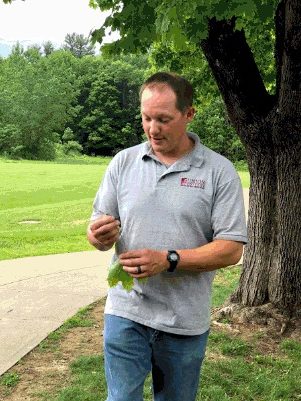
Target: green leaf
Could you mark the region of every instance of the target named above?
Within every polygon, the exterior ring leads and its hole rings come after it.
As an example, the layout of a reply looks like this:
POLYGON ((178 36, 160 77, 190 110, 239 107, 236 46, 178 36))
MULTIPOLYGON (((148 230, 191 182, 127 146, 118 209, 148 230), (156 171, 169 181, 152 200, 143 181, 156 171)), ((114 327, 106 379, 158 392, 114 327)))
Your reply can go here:
MULTIPOLYGON (((118 259, 110 266, 109 271, 109 273, 107 279, 109 286, 112 287, 116 286, 119 283, 121 283, 124 289, 128 291, 131 291, 134 285, 134 279, 128 273, 123 270, 123 266, 120 263, 118 259)), ((142 278, 138 281, 144 284, 147 280, 147 278, 142 278)))
POLYGON ((94 8, 92 9, 97 9, 98 5, 96 1, 94 0, 89 0, 89 7, 94 8))
POLYGON ((110 288, 116 286, 120 281, 123 287, 123 288, 130 292, 133 287, 134 283, 134 279, 128 273, 123 270, 123 266, 120 263, 118 259, 115 263, 110 266, 107 280, 109 284, 110 288))

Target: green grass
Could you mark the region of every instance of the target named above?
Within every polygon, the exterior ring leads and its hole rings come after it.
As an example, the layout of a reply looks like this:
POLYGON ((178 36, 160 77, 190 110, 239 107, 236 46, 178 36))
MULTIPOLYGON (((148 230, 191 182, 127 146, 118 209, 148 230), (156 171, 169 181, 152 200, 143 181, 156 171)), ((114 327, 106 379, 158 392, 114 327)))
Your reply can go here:
POLYGON ((78 160, 76 164, 68 164, 49 162, 10 161, 0 159, 0 180, 1 184, 0 203, 0 260, 13 258, 78 251, 92 249, 88 243, 85 236, 87 224, 91 214, 93 200, 110 158, 91 158, 90 164, 86 161, 78 160), (38 220, 39 224, 25 224, 20 222, 28 220, 38 220))
MULTIPOLYGON (((56 162, 26 161, 16 161, 0 159, 0 180, 1 184, 0 201, 0 260, 30 256, 82 251, 92 249, 88 243, 85 235, 87 224, 91 214, 93 200, 110 158, 102 158, 82 157, 63 160, 56 162), (23 221, 38 221, 38 224, 27 224, 23 221)), ((240 174, 244 188, 249 186, 249 173, 243 170, 240 174)))
POLYGON ((14 373, 5 373, 0 379, 0 385, 10 388, 12 388, 16 386, 20 380, 20 379, 19 375, 13 372, 14 373))
POLYGON ((228 298, 232 294, 236 287, 241 273, 241 265, 229 267, 223 269, 219 269, 216 274, 214 281, 214 289, 212 299, 212 306, 213 308, 217 307, 222 304, 223 304, 224 300, 228 298))
POLYGON ((249 188, 250 186, 250 176, 248 171, 240 171, 238 172, 242 183, 243 188, 249 188))

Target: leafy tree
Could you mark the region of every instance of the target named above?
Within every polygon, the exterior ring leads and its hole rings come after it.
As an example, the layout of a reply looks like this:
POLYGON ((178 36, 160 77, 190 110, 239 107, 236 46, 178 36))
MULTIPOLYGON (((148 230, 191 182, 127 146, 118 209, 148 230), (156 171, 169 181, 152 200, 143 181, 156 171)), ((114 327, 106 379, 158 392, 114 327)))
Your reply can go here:
POLYGON ((13 158, 18 158, 22 156, 23 146, 21 143, 22 134, 18 126, 11 124, 0 126, 0 153, 13 158))
POLYGON ((85 38, 83 34, 71 33, 73 34, 67 34, 65 38, 65 44, 63 47, 64 50, 69 50, 75 57, 79 57, 80 58, 89 55, 94 55, 94 46, 90 43, 90 39, 86 37, 85 38))
POLYGON ((227 1, 211 0, 185 0, 181 1, 159 0, 121 2, 117 0, 92 0, 103 10, 112 10, 102 27, 93 34, 94 40, 102 41, 106 28, 119 31, 121 38, 114 43, 105 45, 102 51, 111 52, 148 50, 151 44, 159 40, 170 43, 178 50, 186 50, 190 44, 201 48, 207 60, 227 109, 230 120, 245 146, 251 178, 249 220, 249 243, 246 248, 240 284, 233 300, 243 305, 256 306, 270 303, 291 317, 301 305, 301 173, 301 141, 300 137, 301 117, 301 81, 300 77, 301 63, 301 2, 297 0, 231 0, 227 1), (269 76, 269 85, 264 78, 258 62, 259 56, 253 56, 248 40, 258 32, 265 40, 269 55, 274 54, 275 64, 273 69, 270 64, 264 66, 269 76), (274 52, 270 45, 271 38, 275 40, 274 52), (266 39, 262 32, 263 25, 268 33, 266 39))
MULTIPOLYGON (((56 153, 54 145, 58 139, 54 132, 58 130, 63 130, 65 125, 69 118, 68 112, 72 101, 77 94, 74 76, 71 65, 75 58, 68 52, 56 52, 44 59, 36 53, 36 49, 30 50, 27 54, 16 50, 1 64, 0 87, 1 96, 0 109, 0 127, 15 127, 18 134, 18 156, 30 159, 52 159, 56 153)), ((11 154, 16 153, 14 139, 11 144, 11 150, 7 149, 7 141, 5 147, 5 152, 11 154)))
POLYGON ((219 96, 214 99, 206 106, 204 106, 200 112, 197 111, 196 115, 189 128, 192 131, 198 133, 202 143, 210 148, 228 158, 234 162, 244 160, 246 156, 244 148, 237 134, 227 118, 225 108, 221 98, 219 96))
POLYGON ((51 41, 47 41, 43 43, 43 52, 46 57, 48 56, 52 53, 53 53, 55 49, 53 43, 51 41))
POLYGON ((17 43, 12 47, 11 56, 19 56, 23 55, 24 51, 24 49, 22 45, 17 40, 17 43))
POLYGON ((69 125, 73 130, 76 138, 83 147, 85 152, 92 154, 110 155, 130 144, 138 144, 141 140, 141 125, 139 115, 139 108, 138 89, 143 81, 144 72, 148 64, 145 57, 128 55, 117 59, 105 59, 101 57, 96 57, 92 59, 81 59, 78 65, 78 78, 80 85, 80 92, 74 107, 74 117, 69 125))
POLYGON ((76 155, 81 153, 83 149, 83 147, 75 140, 75 136, 71 128, 67 127, 64 131, 62 138, 63 145, 62 146, 63 153, 69 155, 76 155))
POLYGON ((41 57, 42 56, 41 51, 41 47, 38 45, 31 45, 25 50, 23 54, 24 56, 28 61, 33 63, 38 61, 41 57))

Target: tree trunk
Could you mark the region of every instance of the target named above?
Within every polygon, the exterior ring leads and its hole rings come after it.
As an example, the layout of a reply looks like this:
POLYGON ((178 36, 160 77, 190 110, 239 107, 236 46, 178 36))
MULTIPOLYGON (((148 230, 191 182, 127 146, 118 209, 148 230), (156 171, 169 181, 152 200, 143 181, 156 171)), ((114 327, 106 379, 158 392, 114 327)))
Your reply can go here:
POLYGON ((277 181, 277 228, 277 263, 274 264, 269 283, 269 300, 275 305, 282 310, 292 314, 301 307, 301 148, 300 141, 297 145, 285 146, 276 157, 277 181))
POLYGON ((245 248, 243 268, 238 289, 236 293, 232 296, 232 300, 248 306, 261 305, 269 300, 269 282, 271 267, 274 262, 275 250, 276 222, 275 216, 276 202, 276 185, 275 168, 272 151, 268 151, 261 155, 252 148, 247 150, 251 182, 249 194, 248 233, 249 242, 245 248))
POLYGON ((269 304, 287 316, 293 316, 301 308, 301 121, 301 2, 297 0, 283 0, 279 2, 276 17, 276 42, 275 53, 277 76, 276 94, 272 97, 267 93, 254 60, 252 53, 247 44, 244 32, 235 30, 235 20, 225 21, 210 20, 208 38, 202 41, 201 45, 223 97, 230 119, 246 148, 251 180, 249 208, 248 229, 249 242, 245 249, 243 269, 238 288, 231 300, 241 305, 251 307, 269 304))

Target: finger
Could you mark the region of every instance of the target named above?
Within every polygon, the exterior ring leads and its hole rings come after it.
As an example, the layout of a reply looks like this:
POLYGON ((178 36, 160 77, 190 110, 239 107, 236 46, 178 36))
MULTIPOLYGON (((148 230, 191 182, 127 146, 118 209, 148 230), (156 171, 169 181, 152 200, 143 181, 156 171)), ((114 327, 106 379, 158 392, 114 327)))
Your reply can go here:
POLYGON ((145 267, 141 267, 142 270, 141 273, 137 273, 137 266, 133 268, 134 267, 131 267, 123 266, 123 270, 125 271, 131 276, 138 279, 141 278, 149 277, 149 272, 142 269, 145 269, 145 267))
POLYGON ((127 259, 129 258, 122 258, 119 256, 120 263, 124 266, 132 268, 134 267, 136 269, 137 266, 141 266, 143 261, 140 257, 133 258, 127 259))
POLYGON ((145 252, 145 250, 132 250, 120 254, 119 257, 121 259, 127 259, 138 258, 143 256, 145 252))
POLYGON ((116 242, 119 238, 119 232, 115 232, 117 233, 110 233, 106 235, 103 236, 101 235, 96 236, 96 237, 98 241, 107 245, 116 242))
POLYGON ((95 230, 96 230, 100 227, 104 226, 113 222, 115 222, 120 225, 120 221, 116 219, 112 216, 108 215, 102 215, 101 217, 94 221, 90 223, 90 227, 92 231, 95 230))
POLYGON ((92 230, 92 231, 95 236, 102 235, 100 236, 110 235, 110 233, 114 234, 119 232, 120 226, 118 222, 116 221, 112 221, 114 222, 109 223, 99 227, 99 228, 92 230))

